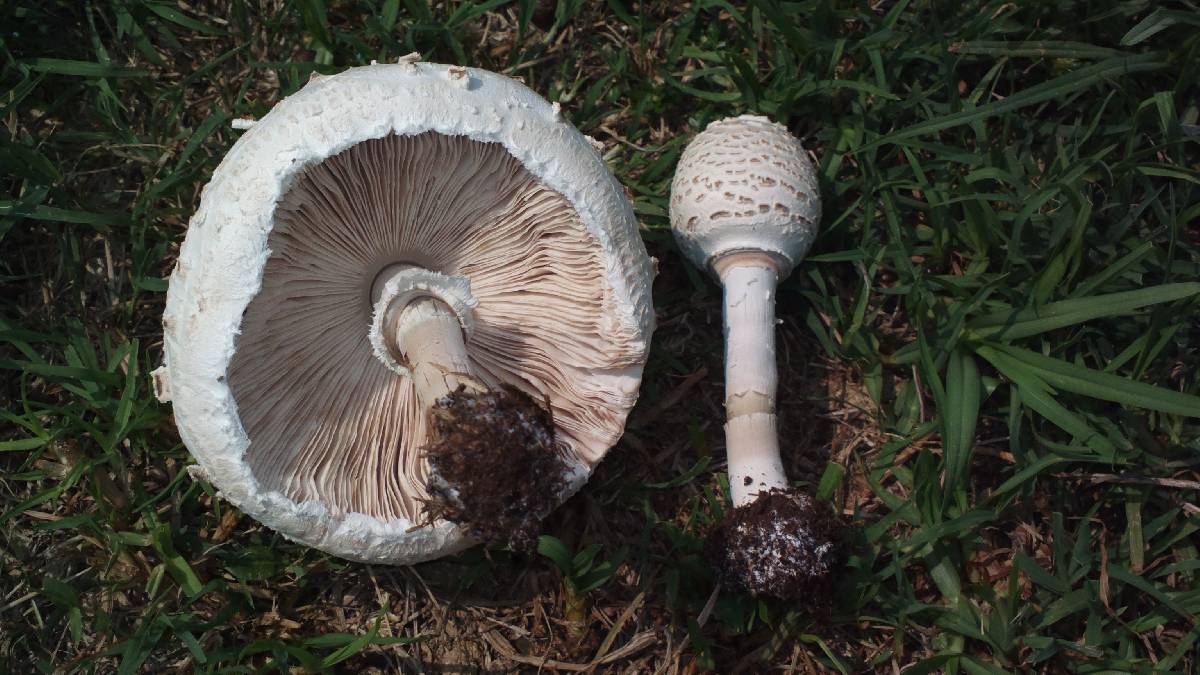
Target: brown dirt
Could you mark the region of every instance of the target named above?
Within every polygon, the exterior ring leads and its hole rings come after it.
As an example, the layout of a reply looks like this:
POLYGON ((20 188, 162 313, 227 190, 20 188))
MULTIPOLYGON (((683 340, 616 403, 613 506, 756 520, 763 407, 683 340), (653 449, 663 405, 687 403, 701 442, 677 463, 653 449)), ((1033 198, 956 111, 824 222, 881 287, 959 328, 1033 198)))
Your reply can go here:
POLYGON ((471 535, 486 542, 505 544, 517 552, 534 552, 542 518, 560 504, 569 469, 563 457, 563 449, 555 439, 552 414, 528 395, 508 385, 478 394, 460 390, 441 399, 431 411, 432 440, 425 450, 431 470, 427 508, 432 518, 441 518, 465 526, 471 535))
POLYGON ((796 490, 773 490, 759 495, 753 502, 730 511, 706 541, 706 555, 724 584, 756 596, 767 595, 786 600, 806 600, 806 605, 824 609, 829 604, 831 584, 827 577, 838 567, 844 553, 842 540, 843 526, 829 507, 796 490))

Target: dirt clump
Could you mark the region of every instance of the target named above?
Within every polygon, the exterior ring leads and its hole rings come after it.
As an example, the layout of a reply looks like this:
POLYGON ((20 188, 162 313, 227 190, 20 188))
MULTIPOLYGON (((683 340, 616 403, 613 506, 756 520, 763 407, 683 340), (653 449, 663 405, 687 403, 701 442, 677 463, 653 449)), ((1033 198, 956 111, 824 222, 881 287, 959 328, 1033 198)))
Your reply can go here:
POLYGON ((831 597, 830 575, 844 559, 843 525, 827 507, 800 491, 778 489, 761 493, 750 503, 730 511, 707 539, 705 553, 721 582, 730 588, 756 596, 765 595, 787 600, 804 600, 807 606, 828 607, 831 597))
POLYGON ((569 471, 563 447, 555 438, 552 414, 528 395, 511 386, 505 386, 479 393, 460 390, 439 400, 430 412, 431 440, 424 451, 430 466, 429 497, 426 503, 428 515, 464 526, 471 536, 492 544, 504 544, 516 551, 529 553, 535 550, 541 520, 561 502, 569 471))

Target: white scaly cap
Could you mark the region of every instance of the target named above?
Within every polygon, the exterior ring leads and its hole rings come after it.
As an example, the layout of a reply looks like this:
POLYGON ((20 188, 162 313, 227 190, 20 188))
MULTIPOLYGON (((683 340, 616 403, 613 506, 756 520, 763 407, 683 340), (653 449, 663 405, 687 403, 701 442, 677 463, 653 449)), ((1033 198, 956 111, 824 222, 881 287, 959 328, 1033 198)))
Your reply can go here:
POLYGON ((636 398, 654 321, 650 297, 652 272, 629 201, 595 150, 548 102, 511 78, 476 69, 405 60, 395 64, 354 68, 337 75, 315 78, 252 125, 231 149, 204 190, 170 281, 164 318, 165 364, 154 376, 158 389, 171 397, 180 434, 200 465, 197 471, 238 508, 294 540, 353 560, 408 564, 444 555, 472 543, 450 522, 422 523, 427 469, 419 453, 426 425, 402 367, 381 362, 371 347, 372 284, 387 266, 410 264, 464 280, 471 324, 466 346, 479 375, 492 385, 510 384, 548 403, 574 469, 566 492, 574 492, 619 436, 636 398))
POLYGON ((672 184, 670 210, 671 223, 678 245, 692 263, 709 271, 715 259, 734 252, 761 252, 769 254, 781 264, 781 277, 803 258, 815 237, 821 214, 818 188, 812 164, 799 141, 781 125, 761 116, 745 115, 713 122, 690 142, 680 159, 672 184))

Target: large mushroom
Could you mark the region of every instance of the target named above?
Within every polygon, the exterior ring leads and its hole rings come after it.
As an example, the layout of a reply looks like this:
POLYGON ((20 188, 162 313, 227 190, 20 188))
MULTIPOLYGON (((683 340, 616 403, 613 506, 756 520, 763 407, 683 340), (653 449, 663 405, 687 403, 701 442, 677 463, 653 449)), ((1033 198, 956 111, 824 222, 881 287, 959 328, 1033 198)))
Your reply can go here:
POLYGON ((197 461, 197 472, 245 512, 296 541, 360 561, 408 564, 448 554, 483 539, 529 548, 539 518, 577 489, 621 433, 636 398, 653 323, 649 291, 652 273, 627 197, 587 138, 560 117, 559 110, 511 78, 473 69, 406 60, 357 68, 312 81, 248 128, 213 174, 191 223, 170 282, 164 319, 165 365, 155 375, 163 396, 172 399, 180 434, 197 461))
POLYGON ((724 297, 726 443, 731 497, 735 507, 710 540, 709 553, 723 582, 752 594, 796 599, 820 592, 821 580, 837 561, 837 524, 830 513, 803 492, 790 488, 780 456, 776 410, 775 298, 777 283, 787 276, 811 246, 820 218, 820 201, 814 170, 800 142, 782 126, 760 116, 745 115, 713 122, 686 146, 671 184, 670 219, 679 248, 690 261, 713 274, 722 282, 724 297))

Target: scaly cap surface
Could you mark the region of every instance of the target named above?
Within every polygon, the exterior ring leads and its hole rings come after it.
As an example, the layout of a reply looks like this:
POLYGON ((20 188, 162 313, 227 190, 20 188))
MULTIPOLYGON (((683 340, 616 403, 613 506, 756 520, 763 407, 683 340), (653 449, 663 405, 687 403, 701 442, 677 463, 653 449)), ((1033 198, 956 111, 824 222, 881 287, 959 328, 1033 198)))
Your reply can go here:
POLYGON ((818 187, 813 166, 799 140, 784 127, 761 116, 744 115, 714 122, 688 144, 678 164, 671 189, 670 219, 677 242, 686 256, 701 269, 710 269, 715 259, 734 252, 766 252, 782 263, 781 277, 803 258, 814 239, 821 214, 818 187))

